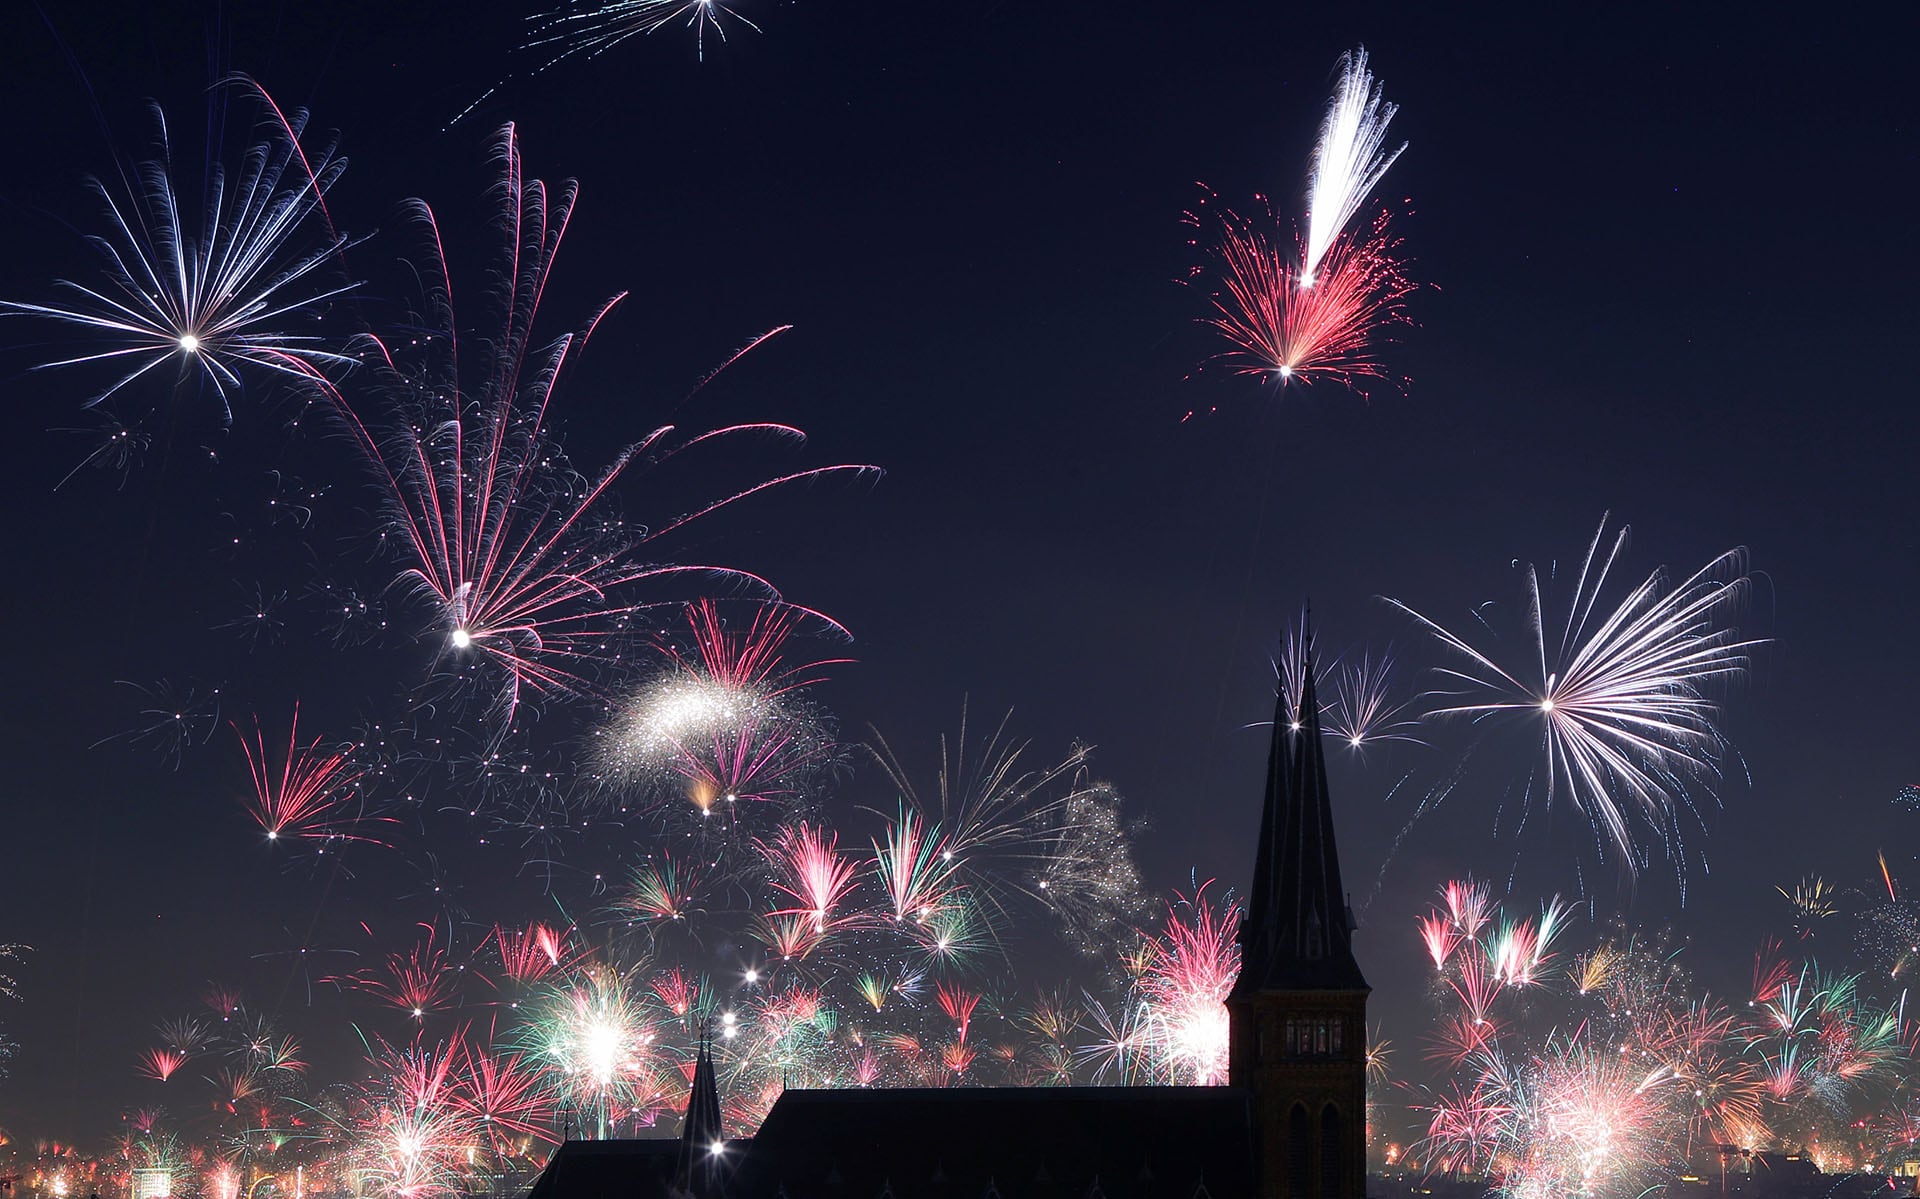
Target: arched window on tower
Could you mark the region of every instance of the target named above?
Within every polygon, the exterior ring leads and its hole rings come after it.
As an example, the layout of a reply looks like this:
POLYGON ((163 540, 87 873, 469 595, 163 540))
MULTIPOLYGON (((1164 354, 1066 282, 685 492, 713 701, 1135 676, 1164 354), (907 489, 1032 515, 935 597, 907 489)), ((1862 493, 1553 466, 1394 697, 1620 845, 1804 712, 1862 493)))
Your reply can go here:
POLYGON ((1343 1154, 1341 1117, 1337 1108, 1330 1103, 1324 1107, 1320 1117, 1320 1199, 1340 1199, 1345 1166, 1343 1154))
POLYGON ((1311 1146, 1308 1115, 1304 1106, 1297 1103, 1292 1108, 1289 1118, 1287 1142, 1287 1168, 1289 1183, 1288 1194, 1305 1199, 1311 1194, 1309 1187, 1310 1167, 1309 1155, 1311 1146))

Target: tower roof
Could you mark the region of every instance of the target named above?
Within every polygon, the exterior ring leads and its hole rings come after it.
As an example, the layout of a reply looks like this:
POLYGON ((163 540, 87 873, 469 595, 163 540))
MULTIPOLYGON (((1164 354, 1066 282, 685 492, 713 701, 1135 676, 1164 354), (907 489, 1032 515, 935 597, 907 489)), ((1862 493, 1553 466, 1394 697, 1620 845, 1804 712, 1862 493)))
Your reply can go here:
POLYGON ((1341 880, 1324 759, 1313 645, 1309 628, 1297 706, 1290 705, 1284 678, 1279 686, 1253 883, 1241 932, 1242 964, 1235 995, 1275 990, 1369 990, 1352 952, 1352 924, 1341 880))
POLYGON ((716 1078, 707 1036, 703 1033, 690 1089, 687 1112, 684 1118, 679 1150, 680 1171, 683 1181, 690 1184, 696 1181, 692 1176, 697 1171, 702 1171, 709 1162, 713 1146, 725 1141, 716 1078))

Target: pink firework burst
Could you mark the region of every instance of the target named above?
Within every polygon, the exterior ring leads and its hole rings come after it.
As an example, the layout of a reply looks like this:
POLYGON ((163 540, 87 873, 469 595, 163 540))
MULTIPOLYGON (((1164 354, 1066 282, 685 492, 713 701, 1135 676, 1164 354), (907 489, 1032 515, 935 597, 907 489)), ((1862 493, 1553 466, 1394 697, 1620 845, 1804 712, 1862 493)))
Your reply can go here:
POLYGON ((1489 1023, 1492 1017, 1492 1003, 1503 988, 1505 980, 1496 967, 1490 970, 1479 955, 1467 954, 1460 958, 1457 969, 1449 981, 1449 985, 1459 1000, 1462 1013, 1475 1023, 1489 1023))
POLYGON ((363 772, 351 757, 351 746, 328 745, 319 736, 302 745, 298 732, 299 707, 297 703, 289 724, 285 754, 276 762, 268 751, 259 719, 255 718, 251 737, 234 724, 248 765, 252 789, 246 801, 247 810, 271 841, 286 839, 376 841, 361 830, 368 821, 357 808, 349 812, 349 802, 357 799, 363 772))
POLYGON ((1218 359, 1235 373, 1303 384, 1328 379, 1356 391, 1364 380, 1392 381, 1376 350, 1384 328, 1409 322, 1404 300, 1416 289, 1399 256, 1401 241, 1391 231, 1389 214, 1383 210, 1363 232, 1344 234, 1334 242, 1310 285, 1296 268, 1303 250, 1270 216, 1258 222, 1223 208, 1216 223, 1213 314, 1202 320, 1232 344, 1218 359))
POLYGON ((159 1048, 146 1050, 139 1059, 138 1071, 141 1075, 164 1083, 191 1058, 189 1054, 170 1049, 159 1048))
POLYGON ((1480 931, 1491 918, 1493 906, 1490 888, 1485 882, 1477 883, 1470 878, 1463 880, 1450 880, 1442 889, 1443 902, 1448 915, 1461 936, 1471 941, 1477 939, 1480 931))
POLYGON ((941 1008, 955 1024, 958 1042, 964 1044, 967 1040, 973 1013, 981 998, 979 994, 959 987, 940 984, 937 989, 937 996, 941 1008))
POLYGON ((666 648, 690 674, 736 689, 752 689, 770 697, 823 681, 825 667, 844 664, 852 660, 833 657, 790 666, 785 660, 787 644, 809 619, 844 637, 845 631, 838 623, 818 612, 783 603, 754 605, 752 618, 743 626, 729 625, 712 599, 702 599, 688 605, 685 613, 698 661, 694 663, 668 642, 666 648))
POLYGON ((1240 972, 1240 948, 1235 934, 1240 920, 1240 905, 1230 900, 1218 905, 1209 902, 1203 884, 1190 899, 1183 896, 1169 911, 1164 933, 1150 941, 1148 966, 1137 984, 1151 1011, 1153 1035, 1160 1054, 1176 1078, 1194 1085, 1221 1085, 1226 1080, 1228 1023, 1225 1000, 1240 972))
POLYGON ((954 855, 937 822, 930 827, 918 811, 903 809, 896 820, 889 822, 886 839, 874 843, 875 869, 888 898, 892 914, 897 921, 919 924, 930 920, 953 902, 959 887, 954 855))
POLYGON ((383 969, 364 971, 355 975, 331 980, 363 991, 394 1007, 401 1009, 417 1020, 451 1005, 457 994, 456 978, 444 951, 437 945, 433 928, 427 926, 427 935, 407 952, 389 955, 383 969))
POLYGON ((1474 1172, 1490 1164, 1493 1151, 1499 1145, 1502 1131, 1512 1109, 1498 1097, 1498 1090, 1487 1086, 1483 1080, 1465 1089, 1456 1081, 1446 1094, 1436 1096, 1431 1103, 1420 1108, 1429 1118, 1426 1139, 1420 1147, 1432 1170, 1444 1172, 1474 1172))
POLYGON ((1755 954, 1752 975, 1752 1002, 1757 1004, 1770 1003, 1777 999, 1793 978, 1793 970, 1783 953, 1783 945, 1777 937, 1768 936, 1755 954))
POLYGON ((1492 1049, 1499 1030, 1491 1019, 1477 1019, 1464 1012, 1457 1012, 1444 1017, 1432 1035, 1427 1055, 1430 1060, 1442 1062, 1451 1067, 1458 1068, 1476 1055, 1492 1049))
POLYGON ((1418 925, 1423 943, 1436 969, 1444 968, 1447 962, 1463 939, 1462 934, 1457 930, 1449 917, 1437 912, 1418 920, 1418 925))
POLYGON ((523 984, 537 981, 560 967, 567 954, 563 941, 564 933, 535 921, 522 930, 508 930, 503 926, 496 926, 493 937, 505 977, 523 984))
MULTIPOLYGON (((805 469, 704 495, 667 497, 659 519, 635 522, 611 511, 612 490, 689 455, 711 454, 746 441, 803 442, 805 434, 789 425, 758 421, 690 432, 672 424, 659 426, 626 447, 597 476, 585 477, 570 468, 547 424, 556 389, 582 355, 593 331, 621 297, 608 302, 581 329, 540 346, 534 335, 537 311, 574 206, 574 184, 553 188, 525 176, 512 125, 498 139, 500 220, 504 241, 497 289, 498 331, 463 348, 453 308, 453 286, 435 215, 424 203, 413 208, 430 245, 422 271, 431 333, 413 338, 407 354, 372 340, 368 366, 396 410, 376 422, 336 395, 345 427, 370 466, 387 512, 385 540, 404 560, 398 582, 429 605, 443 648, 442 662, 496 668, 498 711, 508 722, 524 694, 576 694, 590 689, 583 673, 629 633, 641 612, 680 600, 657 594, 659 585, 708 583, 775 596, 773 587, 755 574, 718 564, 673 562, 664 557, 670 537, 703 517, 784 485, 870 471, 868 466, 840 465, 805 469)), ((782 330, 777 329, 750 342, 729 363, 782 330)))
POLYGON ((456 1193, 459 1178, 467 1167, 467 1150, 480 1131, 470 1103, 462 1101, 456 1067, 466 1053, 461 1043, 397 1047, 376 1039, 370 1057, 373 1074, 366 1087, 367 1097, 352 1132, 356 1145, 356 1164, 364 1177, 377 1182, 383 1191, 413 1199, 436 1199, 456 1193))
POLYGON ((673 1016, 684 1019, 694 1008, 700 999, 700 985, 698 980, 689 977, 684 970, 677 966, 652 977, 649 981, 649 987, 673 1016))
POLYGON ((797 916, 809 920, 822 936, 845 921, 836 912, 859 878, 855 862, 837 852, 838 835, 803 822, 782 828, 771 844, 763 843, 762 850, 777 872, 773 887, 793 900, 795 905, 771 912, 773 916, 797 916))
POLYGON ((469 1047, 465 1050, 453 1102, 468 1119, 476 1123, 495 1154, 505 1154, 510 1138, 522 1137, 551 1142, 554 1104, 545 1071, 518 1052, 495 1052, 469 1047))

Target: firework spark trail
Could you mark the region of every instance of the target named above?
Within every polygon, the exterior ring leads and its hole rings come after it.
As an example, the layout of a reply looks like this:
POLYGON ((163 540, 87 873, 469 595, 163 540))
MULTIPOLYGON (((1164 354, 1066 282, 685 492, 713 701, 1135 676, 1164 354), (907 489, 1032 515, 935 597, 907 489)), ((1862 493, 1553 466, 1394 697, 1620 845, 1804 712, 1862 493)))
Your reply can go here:
POLYGON ((211 1032, 200 1020, 190 1017, 162 1021, 157 1029, 166 1047, 183 1056, 195 1056, 202 1052, 209 1043, 211 1032))
MULTIPOLYGON (((535 77, 576 57, 591 60, 634 37, 649 35, 676 22, 695 31, 697 60, 704 61, 704 35, 711 28, 723 43, 726 39, 725 19, 735 20, 759 33, 761 28, 721 0, 568 0, 559 7, 528 18, 533 28, 520 50, 545 54, 544 60, 524 73, 535 77)), ((462 122, 514 78, 509 76, 480 94, 448 122, 446 129, 462 122)))
POLYGON ((313 318, 325 304, 358 286, 316 284, 315 273, 354 243, 332 229, 324 199, 347 165, 330 146, 312 155, 299 144, 308 118, 304 111, 283 112, 256 83, 240 80, 261 104, 266 138, 250 146, 233 176, 217 160, 207 167, 208 182, 197 232, 183 208, 164 112, 153 106, 158 157, 134 165, 121 197, 97 179, 91 184, 105 206, 111 232, 88 238, 104 259, 104 282, 91 285, 64 279, 57 284, 78 295, 70 306, 0 301, 0 315, 23 315, 71 327, 103 339, 104 348, 40 364, 45 369, 100 363, 127 371, 88 403, 99 404, 166 363, 178 363, 182 379, 196 372, 213 385, 229 421, 231 397, 242 388, 241 369, 253 368, 306 385, 325 385, 327 369, 346 370, 357 360, 326 347, 323 337, 287 331, 288 321, 313 318), (323 234, 308 236, 316 221, 326 227, 323 234))
POLYGON ((729 625, 715 601, 705 598, 687 606, 686 613, 699 666, 686 661, 676 645, 668 641, 661 646, 689 673, 740 691, 752 690, 771 698, 824 681, 824 668, 853 661, 846 658, 827 658, 791 665, 787 660, 787 647, 808 620, 841 637, 848 636, 842 625, 821 613, 789 604, 755 604, 751 620, 743 626, 729 625))
POLYGON ((544 1141, 552 1139, 554 1105, 547 1075, 522 1053, 510 1051, 492 1052, 467 1042, 461 1061, 460 1084, 452 1100, 462 1115, 475 1124, 495 1154, 505 1156, 509 1138, 518 1136, 544 1141))
POLYGON ((268 840, 295 839, 380 843, 362 831, 367 819, 359 810, 349 813, 342 808, 349 799, 357 798, 364 779, 363 768, 352 759, 353 746, 322 748, 325 738, 317 737, 301 745, 298 732, 299 708, 297 701, 289 723, 286 752, 276 765, 269 754, 257 715, 250 739, 237 723, 233 725, 248 765, 252 788, 246 802, 247 810, 264 831, 268 840))
POLYGON ((704 59, 704 34, 711 28, 723 42, 727 33, 721 18, 732 18, 759 33, 759 27, 719 0, 577 0, 534 18, 534 27, 526 48, 558 47, 541 71, 575 56, 596 57, 631 38, 651 34, 676 22, 695 31, 698 57, 704 59))
POLYGON ((1785 887, 1776 887, 1777 893, 1787 900, 1793 909, 1796 932, 1803 941, 1810 937, 1819 923, 1833 917, 1838 912, 1836 891, 1821 877, 1814 875, 1801 878, 1790 891, 1785 887))
POLYGON ((606 514, 613 485, 693 452, 710 452, 753 437, 802 442, 800 430, 776 423, 744 423, 691 433, 663 424, 623 450, 600 475, 588 481, 569 471, 546 424, 556 387, 619 297, 605 305, 583 329, 536 350, 533 334, 538 307, 573 209, 576 188, 569 182, 554 190, 524 176, 517 138, 510 124, 497 139, 504 266, 498 287, 499 331, 484 346, 477 386, 465 382, 453 306, 453 286, 436 217, 423 202, 413 208, 432 245, 423 268, 432 334, 413 340, 427 347, 425 363, 403 367, 383 342, 370 342, 371 371, 398 406, 397 420, 370 422, 338 392, 334 407, 372 469, 390 518, 387 539, 407 561, 397 582, 431 604, 452 658, 492 663, 506 672, 497 694, 497 711, 509 725, 523 693, 574 694, 589 689, 581 672, 598 663, 644 611, 674 601, 632 593, 676 579, 777 595, 765 579, 735 568, 652 559, 658 543, 696 520, 773 489, 837 475, 873 473, 873 467, 844 465, 805 469, 755 482, 644 526, 606 514))
POLYGON ((1493 907, 1490 885, 1483 882, 1477 883, 1470 878, 1462 880, 1449 880, 1442 889, 1442 897, 1448 917, 1461 936, 1470 941, 1477 940, 1480 932, 1490 920, 1493 907))
POLYGON ((703 880, 703 873, 696 865, 683 868, 671 854, 662 851, 657 857, 636 868, 633 872, 628 890, 619 905, 619 910, 641 921, 685 921, 692 911, 696 895, 703 880))
POLYGON ((1112 1007, 1088 995, 1085 1002, 1086 1030, 1094 1039, 1079 1048, 1078 1057, 1081 1066, 1092 1066, 1094 1080, 1104 1083, 1111 1076, 1123 1085, 1133 1085, 1146 1070, 1156 1033, 1147 1005, 1124 1002, 1117 1003, 1112 1007))
POLYGON ((1491 1024, 1493 1003, 1507 983, 1497 968, 1491 967, 1480 953, 1471 953, 1458 960, 1454 974, 1447 981, 1459 1000, 1462 1012, 1476 1025, 1491 1024))
POLYGON ((953 856, 938 824, 927 827, 919 812, 903 807, 896 819, 889 822, 886 838, 873 843, 875 868, 890 905, 892 918, 901 923, 922 924, 956 902, 955 866, 953 856))
POLYGON ((1429 916, 1422 918, 1419 923, 1423 943, 1436 969, 1443 968, 1464 939, 1449 918, 1437 912, 1429 916))
POLYGON ((1569 907, 1556 896, 1542 907, 1537 923, 1529 918, 1504 920, 1483 948, 1496 976, 1506 985, 1527 986, 1542 981, 1548 965, 1555 956, 1550 947, 1565 928, 1569 907))
MULTIPOLYGON (((903 798, 902 815, 892 832, 907 834, 907 816, 912 813, 914 830, 931 829, 919 851, 938 847, 941 889, 964 888, 974 903, 972 914, 994 920, 1004 919, 1003 895, 1012 890, 1050 907, 1087 945, 1110 942, 1122 920, 1133 920, 1145 907, 1128 841, 1120 832, 1113 789, 1088 777, 1091 746, 1077 745, 1062 758, 1034 769, 1023 768, 1030 743, 1008 736, 1009 712, 982 741, 971 742, 964 707, 957 737, 942 737, 932 795, 923 794, 886 741, 878 736, 869 748, 903 798), (1113 853, 1110 861, 1095 861, 1089 854, 1101 846, 1113 853)), ((892 854, 884 865, 889 883, 910 881, 916 871, 894 872, 909 860, 892 854)))
POLYGON ((366 970, 354 975, 324 980, 364 992, 389 1005, 405 1012, 418 1022, 429 1014, 451 1006, 459 999, 455 972, 431 925, 426 927, 426 935, 406 952, 389 954, 383 968, 366 970))
POLYGON ((1341 662, 1333 671, 1334 697, 1323 709, 1326 734, 1344 742, 1353 749, 1384 741, 1422 743, 1410 732, 1419 722, 1401 716, 1412 703, 1411 698, 1398 698, 1394 691, 1394 663, 1390 657, 1362 654, 1358 661, 1341 662))
POLYGON ((1527 634, 1532 654, 1523 662, 1506 663, 1397 600, 1391 601, 1466 663, 1438 671, 1451 686, 1432 692, 1442 701, 1430 716, 1480 718, 1526 714, 1539 720, 1545 759, 1541 769, 1548 804, 1561 794, 1591 821, 1599 847, 1616 849, 1626 870, 1638 872, 1645 856, 1632 835, 1635 814, 1661 836, 1671 855, 1678 852, 1677 811, 1690 803, 1689 783, 1710 787, 1728 746, 1717 726, 1719 708, 1706 691, 1743 678, 1751 649, 1765 642, 1740 639, 1728 622, 1751 586, 1740 549, 1724 553, 1673 587, 1657 569, 1610 610, 1601 607, 1602 594, 1626 544, 1625 526, 1608 540, 1605 516, 1582 562, 1565 617, 1552 634, 1537 568, 1526 570, 1527 634))
POLYGON ((1323 121, 1310 166, 1308 192, 1308 233, 1300 275, 1300 286, 1310 288, 1318 283, 1317 268, 1377 183, 1406 147, 1405 143, 1390 152, 1383 150, 1387 127, 1398 108, 1384 100, 1383 89, 1368 71, 1366 49, 1358 48, 1340 59, 1341 76, 1323 121))
POLYGON ((965 990, 957 986, 951 988, 942 983, 937 989, 937 998, 942 1009, 954 1023, 958 1042, 966 1043, 973 1013, 981 998, 978 993, 965 990))
POLYGON ((114 741, 125 741, 133 745, 158 751, 169 763, 171 769, 179 769, 187 749, 207 743, 220 727, 222 688, 218 685, 203 689, 193 684, 177 684, 163 678, 149 687, 127 680, 117 680, 117 684, 134 690, 141 707, 133 727, 94 741, 89 748, 96 748, 114 741))

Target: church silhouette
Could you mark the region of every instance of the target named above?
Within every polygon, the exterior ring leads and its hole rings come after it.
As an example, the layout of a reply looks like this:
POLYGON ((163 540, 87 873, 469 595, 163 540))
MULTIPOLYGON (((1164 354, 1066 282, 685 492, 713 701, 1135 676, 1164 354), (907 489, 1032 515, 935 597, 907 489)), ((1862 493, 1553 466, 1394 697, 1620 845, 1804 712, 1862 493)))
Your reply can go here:
POLYGON ((744 1199, 1362 1199, 1365 1183, 1365 1010, 1369 989, 1352 953, 1353 920, 1342 889, 1322 744, 1311 641, 1299 701, 1291 706, 1283 684, 1277 702, 1253 880, 1240 933, 1243 968, 1227 1002, 1230 1016, 1229 1084, 1224 1087, 1086 1087, 786 1090, 753 1138, 724 1140, 716 1081, 708 1046, 700 1048, 681 1137, 655 1140, 567 1141, 555 1152, 528 1199, 651 1199, 655 1196, 744 1199))

